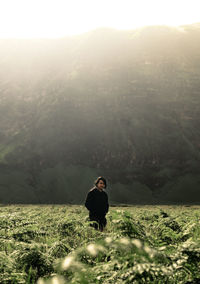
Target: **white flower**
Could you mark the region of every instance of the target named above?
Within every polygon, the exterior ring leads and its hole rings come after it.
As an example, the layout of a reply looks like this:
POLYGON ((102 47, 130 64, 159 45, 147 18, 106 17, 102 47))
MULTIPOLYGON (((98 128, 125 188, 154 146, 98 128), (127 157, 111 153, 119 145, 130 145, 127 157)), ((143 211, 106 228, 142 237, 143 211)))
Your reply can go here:
POLYGON ((70 257, 66 257, 63 262, 62 265, 62 267, 64 270, 69 268, 73 262, 74 261, 74 257, 72 256, 68 256, 70 257))
POLYGON ((125 245, 129 245, 130 243, 130 241, 126 238, 122 238, 121 240, 120 238, 120 243, 124 244, 125 245))
POLYGON ((139 249, 143 248, 142 247, 142 242, 139 240, 138 239, 134 239, 133 241, 132 239, 132 244, 134 245, 139 249))
POLYGON ((87 249, 89 253, 93 256, 96 256, 98 252, 96 246, 93 244, 91 244, 87 246, 87 249))

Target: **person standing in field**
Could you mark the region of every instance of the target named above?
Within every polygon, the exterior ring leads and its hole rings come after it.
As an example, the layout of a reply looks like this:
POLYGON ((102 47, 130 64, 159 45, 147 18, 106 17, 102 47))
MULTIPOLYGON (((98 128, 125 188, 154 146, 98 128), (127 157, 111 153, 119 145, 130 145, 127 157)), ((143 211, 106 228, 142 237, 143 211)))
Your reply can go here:
POLYGON ((95 229, 99 229, 101 232, 104 229, 107 223, 106 217, 105 217, 109 209, 108 196, 106 192, 103 190, 106 188, 107 184, 106 179, 102 177, 98 177, 94 184, 96 185, 88 192, 85 203, 85 207, 89 210, 89 217, 90 221, 97 221, 94 225, 95 229))

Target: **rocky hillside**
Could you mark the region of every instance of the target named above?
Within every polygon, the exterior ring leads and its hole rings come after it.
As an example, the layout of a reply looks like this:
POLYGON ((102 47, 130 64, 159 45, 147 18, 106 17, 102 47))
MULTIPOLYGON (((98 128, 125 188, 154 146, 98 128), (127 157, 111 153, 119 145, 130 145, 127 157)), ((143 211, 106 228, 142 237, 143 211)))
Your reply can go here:
POLYGON ((200 24, 175 28, 163 26, 147 27, 132 31, 120 31, 109 29, 100 29, 78 36, 52 40, 0 40, 0 197, 0 203, 82 203, 96 176, 103 175, 108 179, 111 202, 130 203, 200 203, 199 187, 200 183, 199 171, 200 163, 200 24))

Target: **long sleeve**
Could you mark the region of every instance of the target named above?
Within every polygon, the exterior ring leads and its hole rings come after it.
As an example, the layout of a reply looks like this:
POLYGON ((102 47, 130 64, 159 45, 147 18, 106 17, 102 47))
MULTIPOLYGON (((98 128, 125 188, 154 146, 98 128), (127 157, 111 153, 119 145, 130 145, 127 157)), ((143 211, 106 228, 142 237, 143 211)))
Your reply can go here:
POLYGON ((93 211, 94 207, 94 200, 92 192, 90 191, 87 195, 85 203, 85 207, 90 211, 93 211))
POLYGON ((106 193, 106 202, 107 200, 105 208, 106 209, 106 213, 107 213, 109 209, 108 196, 106 193))
POLYGON ((107 193, 102 191, 101 193, 98 189, 94 189, 88 192, 85 203, 85 207, 91 212, 89 213, 95 214, 101 216, 106 214, 107 213, 109 208, 108 199, 107 193))

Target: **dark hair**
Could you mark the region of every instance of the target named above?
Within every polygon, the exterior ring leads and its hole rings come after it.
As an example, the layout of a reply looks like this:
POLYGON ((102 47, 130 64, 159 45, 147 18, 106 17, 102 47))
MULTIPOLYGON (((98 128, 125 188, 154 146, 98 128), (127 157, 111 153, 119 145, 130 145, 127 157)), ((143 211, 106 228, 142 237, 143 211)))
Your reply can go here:
POLYGON ((99 182, 101 179, 104 183, 106 189, 107 185, 106 179, 101 176, 97 178, 95 182, 94 183, 96 187, 99 182))

